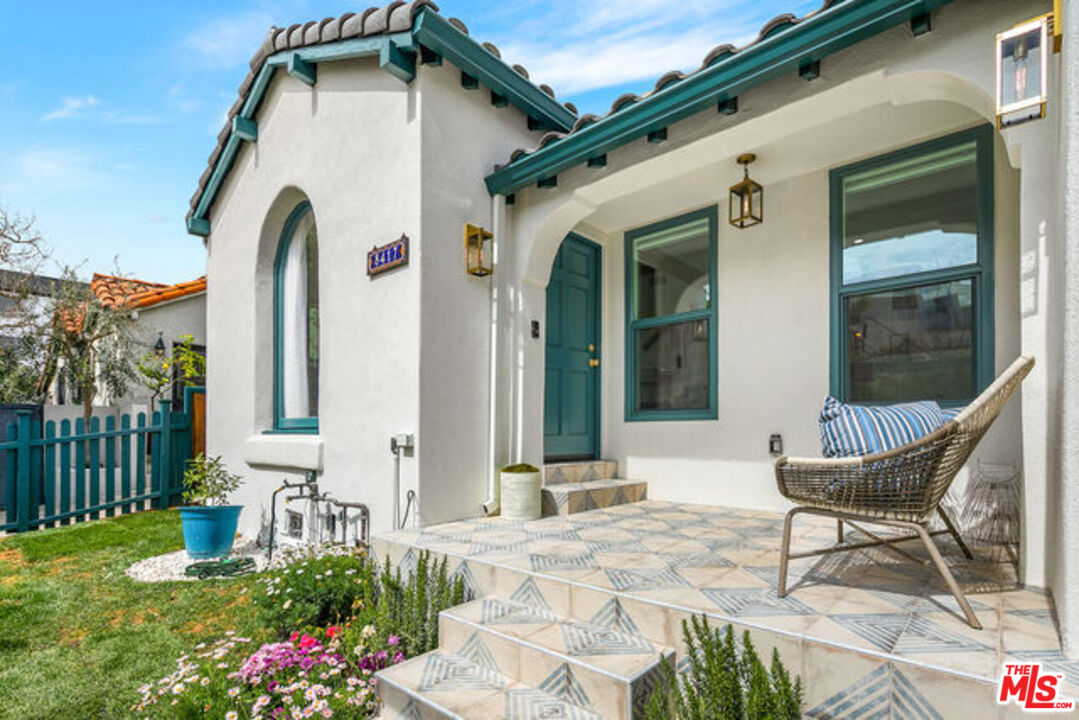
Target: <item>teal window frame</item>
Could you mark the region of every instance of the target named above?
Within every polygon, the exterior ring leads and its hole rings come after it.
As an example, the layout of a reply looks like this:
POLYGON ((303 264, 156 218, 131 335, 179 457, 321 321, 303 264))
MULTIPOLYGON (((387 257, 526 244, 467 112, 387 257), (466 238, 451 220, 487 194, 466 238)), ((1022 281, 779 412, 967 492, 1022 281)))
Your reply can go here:
MULTIPOLYGON (((831 394, 846 402, 849 397, 849 361, 846 339, 846 300, 852 296, 892 290, 908 289, 960 280, 972 280, 974 308, 973 331, 973 371, 976 390, 983 391, 994 379, 995 320, 994 305, 994 154, 992 125, 985 124, 832 170, 830 176, 831 371, 830 376, 831 394), (971 142, 975 142, 976 154, 977 197, 976 206, 977 257, 974 263, 948 268, 848 284, 843 284, 843 180, 850 175, 923 154, 971 142)), ((966 406, 974 397, 943 398, 944 406, 966 406)), ((907 398, 911 401, 927 398, 907 398)))
POLYGON ((713 420, 718 419, 718 356, 718 206, 714 205, 625 232, 625 418, 626 422, 713 420), (636 276, 633 257, 634 242, 639 237, 697 220, 707 218, 709 229, 709 279, 710 297, 709 308, 637 320, 635 316, 635 292, 636 276), (662 410, 637 408, 637 367, 635 331, 683 323, 705 319, 709 324, 708 408, 662 410))
POLYGON ((283 354, 284 314, 283 302, 285 261, 295 228, 312 210, 310 202, 305 200, 299 203, 291 212, 286 220, 278 242, 274 263, 274 300, 273 304, 274 322, 273 395, 274 421, 272 433, 316 434, 319 430, 319 417, 299 418, 284 417, 284 383, 283 354))

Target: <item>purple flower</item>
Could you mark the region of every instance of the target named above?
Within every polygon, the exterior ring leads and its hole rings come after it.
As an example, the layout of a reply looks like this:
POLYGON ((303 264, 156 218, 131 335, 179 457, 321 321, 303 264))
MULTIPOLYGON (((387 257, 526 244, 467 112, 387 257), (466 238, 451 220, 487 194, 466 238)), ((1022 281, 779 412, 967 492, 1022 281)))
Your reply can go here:
POLYGON ((387 639, 387 644, 392 647, 397 645, 401 642, 399 636, 395 635, 390 635, 387 639))

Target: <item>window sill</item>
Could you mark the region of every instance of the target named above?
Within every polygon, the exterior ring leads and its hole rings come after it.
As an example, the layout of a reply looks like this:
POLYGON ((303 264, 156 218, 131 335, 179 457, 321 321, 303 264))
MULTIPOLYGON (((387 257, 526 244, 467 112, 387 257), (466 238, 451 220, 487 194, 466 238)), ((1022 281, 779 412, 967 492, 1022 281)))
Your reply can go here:
POLYGON ((718 413, 708 410, 706 411, 659 411, 630 413, 625 416, 625 422, 629 423, 640 422, 698 421, 718 421, 718 413))
POLYGON ((245 441, 244 460, 250 466, 262 466, 266 467, 321 471, 323 459, 323 441, 320 435, 312 431, 274 431, 250 437, 245 441))

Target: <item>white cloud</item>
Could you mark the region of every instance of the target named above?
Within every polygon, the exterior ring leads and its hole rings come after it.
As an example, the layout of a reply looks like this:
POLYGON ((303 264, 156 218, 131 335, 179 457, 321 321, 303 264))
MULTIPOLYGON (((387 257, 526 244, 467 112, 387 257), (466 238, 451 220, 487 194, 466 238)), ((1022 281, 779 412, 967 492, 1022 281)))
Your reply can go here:
POLYGON ((246 64, 261 43, 273 22, 273 17, 265 12, 252 11, 233 16, 221 18, 210 23, 189 34, 182 43, 183 47, 194 52, 208 66, 224 69, 246 64))
POLYGON ((9 172, 6 176, 0 178, 0 190, 43 193, 51 194, 95 185, 103 180, 101 165, 91 152, 71 147, 33 147, 17 155, 7 167, 9 172))
MULTIPOLYGON (((532 7, 537 12, 518 15, 498 14, 497 25, 492 24, 474 33, 478 37, 492 30, 498 37, 494 38, 507 62, 524 64, 534 81, 550 84, 562 96, 637 82, 653 81, 668 70, 696 71, 705 55, 715 46, 725 43, 741 45, 753 40, 765 22, 772 18, 774 6, 763 3, 752 4, 742 0, 625 0, 614 2, 580 2, 576 0, 550 0, 532 7)), ((819 6, 819 0, 789 0, 790 12, 799 13, 819 6)))
POLYGON ((79 117, 83 115, 86 111, 101 104, 101 100, 92 95, 77 97, 66 97, 59 108, 48 113, 43 116, 42 120, 46 121, 79 117))

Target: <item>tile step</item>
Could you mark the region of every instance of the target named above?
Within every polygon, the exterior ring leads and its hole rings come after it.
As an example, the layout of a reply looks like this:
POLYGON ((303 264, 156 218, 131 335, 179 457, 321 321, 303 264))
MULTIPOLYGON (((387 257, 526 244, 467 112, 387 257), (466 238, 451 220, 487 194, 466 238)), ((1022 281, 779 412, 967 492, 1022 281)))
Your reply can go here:
POLYGON ((615 478, 618 473, 618 465, 617 461, 601 459, 547 464, 543 465, 543 477, 545 485, 582 482, 615 478))
POLYGON ((550 692, 557 689, 563 699, 609 718, 628 718, 641 716, 647 696, 661 674, 663 657, 673 660, 674 648, 659 646, 636 633, 623 631, 619 624, 621 616, 616 612, 608 613, 605 625, 560 617, 546 607, 539 607, 497 597, 485 597, 442 612, 440 619, 440 646, 461 655, 483 657, 500 672, 526 685, 550 692))
POLYGON ((618 479, 605 479, 592 481, 570 482, 543 486, 541 490, 543 516, 566 515, 641 501, 647 498, 647 482, 638 480, 618 479))
POLYGON ((486 666, 482 656, 467 657, 439 649, 408 660, 378 673, 378 688, 383 704, 380 716, 386 720, 446 720, 502 718, 517 720, 546 717, 579 720, 601 720, 602 716, 561 699, 554 694, 517 682, 486 666))

